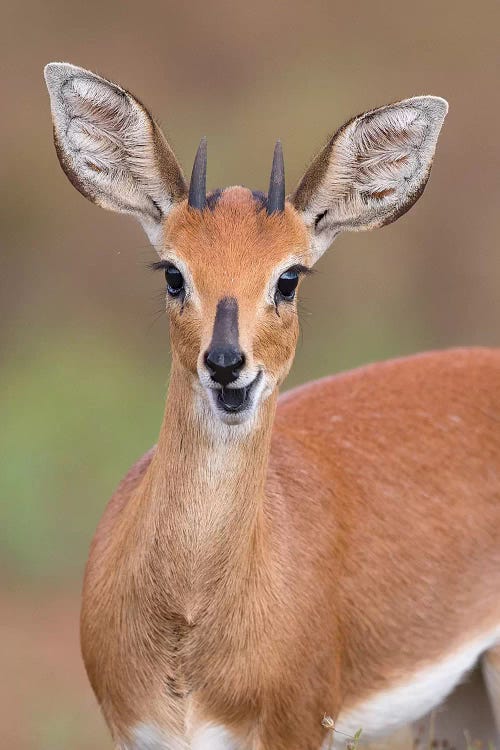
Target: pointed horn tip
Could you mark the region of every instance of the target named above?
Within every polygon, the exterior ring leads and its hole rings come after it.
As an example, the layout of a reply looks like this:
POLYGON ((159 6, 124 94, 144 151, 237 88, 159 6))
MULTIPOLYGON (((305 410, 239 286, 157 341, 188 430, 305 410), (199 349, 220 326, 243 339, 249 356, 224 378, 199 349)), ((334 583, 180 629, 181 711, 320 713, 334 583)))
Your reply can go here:
POLYGON ((283 154, 283 149, 281 139, 277 139, 274 150, 274 157, 282 158, 283 154))
POLYGON ((195 162, 201 159, 206 159, 207 151, 207 137, 203 136, 200 140, 196 153, 195 158, 195 162))
POLYGON ((284 182, 284 160, 282 144, 280 139, 278 139, 275 145, 273 156, 272 171, 272 179, 284 182))
POLYGON ((275 145, 270 180, 267 204, 267 213, 270 214, 283 212, 285 207, 285 184, 284 163, 282 145, 279 138, 275 145))
POLYGON ((203 136, 200 141, 195 157, 189 189, 188 204, 189 206, 198 210, 203 210, 206 205, 206 176, 207 154, 207 137, 203 136))

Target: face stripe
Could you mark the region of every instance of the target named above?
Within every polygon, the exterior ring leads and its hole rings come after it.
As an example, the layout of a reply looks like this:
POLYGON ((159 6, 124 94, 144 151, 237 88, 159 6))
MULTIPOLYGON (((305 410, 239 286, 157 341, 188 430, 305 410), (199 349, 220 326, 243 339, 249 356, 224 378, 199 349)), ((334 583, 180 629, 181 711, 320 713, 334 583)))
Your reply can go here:
POLYGON ((211 343, 209 349, 211 351, 224 350, 228 349, 239 350, 238 306, 237 300, 232 297, 225 297, 218 302, 217 306, 211 343))

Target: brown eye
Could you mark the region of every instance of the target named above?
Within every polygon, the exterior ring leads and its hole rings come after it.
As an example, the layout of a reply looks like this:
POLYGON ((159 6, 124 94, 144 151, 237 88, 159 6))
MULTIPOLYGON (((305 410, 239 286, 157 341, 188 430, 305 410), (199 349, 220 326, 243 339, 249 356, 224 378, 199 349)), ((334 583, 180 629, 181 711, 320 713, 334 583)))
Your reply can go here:
POLYGON ((181 272, 174 265, 170 264, 165 270, 165 276, 167 284, 167 290, 170 295, 176 297, 180 295, 184 290, 184 280, 181 272))
POLYGON ((277 289, 276 293, 279 302, 280 298, 287 301, 293 300, 299 279, 299 275, 297 269, 291 268, 284 272, 279 278, 277 284, 277 289))

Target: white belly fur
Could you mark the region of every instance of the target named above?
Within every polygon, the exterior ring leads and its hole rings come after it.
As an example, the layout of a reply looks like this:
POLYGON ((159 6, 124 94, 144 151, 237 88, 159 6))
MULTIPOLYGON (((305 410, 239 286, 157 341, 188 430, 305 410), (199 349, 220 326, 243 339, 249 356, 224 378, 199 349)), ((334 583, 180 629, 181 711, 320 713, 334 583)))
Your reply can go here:
MULTIPOLYGON (((344 712, 341 712, 336 721, 336 730, 351 736, 361 728, 363 737, 369 738, 389 734, 393 731, 422 717, 442 702, 475 665, 482 654, 500 641, 500 628, 488 634, 468 643, 439 662, 417 672, 407 680, 403 681, 344 712)), ((348 740, 342 735, 336 734, 337 745, 341 745, 343 739, 348 740)))

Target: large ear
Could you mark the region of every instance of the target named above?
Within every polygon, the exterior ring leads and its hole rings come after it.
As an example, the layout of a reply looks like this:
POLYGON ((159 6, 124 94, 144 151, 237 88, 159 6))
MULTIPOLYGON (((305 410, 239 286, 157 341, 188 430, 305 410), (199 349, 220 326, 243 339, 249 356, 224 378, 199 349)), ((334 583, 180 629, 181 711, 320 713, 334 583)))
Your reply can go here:
POLYGON ((448 109, 447 102, 440 97, 421 96, 408 99, 368 112, 349 121, 332 137, 308 169, 291 198, 292 202, 310 228, 313 253, 317 259, 328 247, 339 232, 347 230, 361 230, 374 228, 390 223, 406 212, 421 195, 428 179, 439 133, 448 109))
POLYGON ((132 214, 140 221, 153 245, 159 246, 162 220, 174 203, 183 199, 188 191, 183 175, 172 151, 158 126, 144 106, 126 90, 84 69, 65 63, 49 63, 45 69, 45 78, 50 96, 56 149, 61 165, 72 183, 83 195, 104 208, 132 214))

